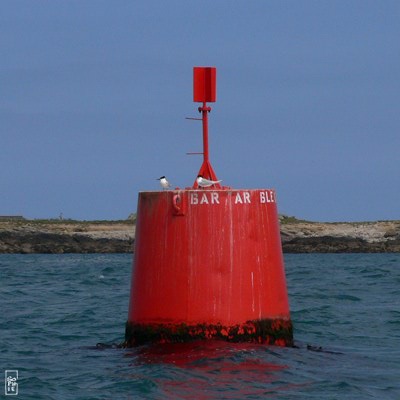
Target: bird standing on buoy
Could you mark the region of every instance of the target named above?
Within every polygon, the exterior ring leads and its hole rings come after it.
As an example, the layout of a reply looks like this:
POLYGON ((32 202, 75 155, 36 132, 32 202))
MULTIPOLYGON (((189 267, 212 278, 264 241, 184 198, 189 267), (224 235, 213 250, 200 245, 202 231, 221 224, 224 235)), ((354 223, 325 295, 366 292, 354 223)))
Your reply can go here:
POLYGON ((223 180, 218 180, 216 181, 210 180, 202 177, 202 175, 198 175, 197 180, 196 178, 197 184, 201 187, 209 187, 216 184, 220 183, 223 180))
POLYGON ((170 188, 171 186, 169 182, 168 181, 165 176, 162 176, 156 180, 159 180, 161 186, 164 190, 170 188))

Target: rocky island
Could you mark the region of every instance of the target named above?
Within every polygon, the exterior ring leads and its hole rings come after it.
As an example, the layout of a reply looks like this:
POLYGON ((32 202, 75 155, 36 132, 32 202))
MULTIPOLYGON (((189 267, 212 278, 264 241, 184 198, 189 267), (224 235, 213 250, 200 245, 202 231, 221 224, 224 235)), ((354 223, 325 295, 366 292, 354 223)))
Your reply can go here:
POLYGON ((0 219, 0 253, 20 253, 24 254, 35 253, 126 253, 132 252, 135 232, 135 223, 134 219, 130 219, 121 221, 85 221, 63 220, 48 220, 0 219))
POLYGON ((400 252, 400 221, 353 222, 342 222, 328 223, 304 221, 292 217, 280 216, 281 238, 284 253, 371 253, 400 252))
MULTIPOLYGON (((131 253, 133 249, 135 230, 135 220, 134 216, 126 220, 116 221, 84 221, 62 220, 29 220, 22 218, 0 218, 0 253, 18 253, 22 254, 39 253, 131 253)), ((280 216, 282 247, 284 253, 361 253, 400 252, 400 221, 352 222, 325 223, 299 220, 293 217, 280 216)))

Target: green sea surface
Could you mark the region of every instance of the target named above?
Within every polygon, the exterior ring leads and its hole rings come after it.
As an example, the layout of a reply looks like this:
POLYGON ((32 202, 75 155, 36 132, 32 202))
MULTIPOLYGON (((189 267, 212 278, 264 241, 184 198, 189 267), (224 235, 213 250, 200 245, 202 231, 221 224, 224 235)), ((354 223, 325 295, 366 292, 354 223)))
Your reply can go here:
POLYGON ((0 365, 6 379, 6 371, 18 371, 18 398, 31 400, 151 399, 400 399, 400 254, 285 254, 285 264, 296 348, 286 348, 219 342, 197 342, 188 344, 148 345, 133 349, 123 349, 116 346, 124 340, 124 330, 128 309, 132 256, 128 254, 92 255, 0 255, 0 365))

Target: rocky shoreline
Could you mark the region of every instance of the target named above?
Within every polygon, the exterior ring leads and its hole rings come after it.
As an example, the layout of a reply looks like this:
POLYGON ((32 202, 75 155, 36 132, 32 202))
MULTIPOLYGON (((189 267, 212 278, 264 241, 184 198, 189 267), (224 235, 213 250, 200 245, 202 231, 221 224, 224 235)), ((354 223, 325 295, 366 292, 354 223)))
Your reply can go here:
POLYGON ((133 249, 135 226, 134 222, 129 220, 123 221, 69 221, 47 220, 25 220, 21 221, 0 221, 0 253, 16 253, 20 254, 41 253, 47 254, 78 253, 131 253, 133 249))
POLYGON ((302 221, 286 217, 280 217, 282 246, 285 253, 373 253, 400 252, 400 221, 353 222, 327 223, 302 221))
MULTIPOLYGON (((0 224, 0 253, 14 254, 47 253, 61 254, 66 253, 131 253, 133 249, 135 230, 135 220, 113 221, 71 221, 49 220, 2 220, 0 224)), ((284 253, 367 253, 400 252, 400 221, 389 221, 342 223, 327 223, 304 221, 290 217, 280 216, 282 248, 284 253)))

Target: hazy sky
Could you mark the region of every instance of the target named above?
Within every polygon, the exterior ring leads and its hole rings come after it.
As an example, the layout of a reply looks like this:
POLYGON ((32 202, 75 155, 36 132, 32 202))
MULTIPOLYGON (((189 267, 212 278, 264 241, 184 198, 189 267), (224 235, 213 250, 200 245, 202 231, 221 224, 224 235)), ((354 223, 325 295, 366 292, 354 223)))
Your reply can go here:
POLYGON ((280 213, 318 221, 356 221, 400 218, 400 1, 282 1, 168 0, 150 1, 33 1, 3 0, 0 4, 0 215, 23 215, 29 218, 51 218, 63 213, 64 217, 78 219, 123 219, 136 210, 138 191, 159 190, 156 178, 165 174, 174 186, 185 187, 192 185, 202 162, 201 156, 187 156, 186 152, 202 150, 201 123, 184 119, 199 116, 196 103, 192 102, 192 70, 194 66, 215 66, 217 70, 217 102, 210 104, 210 158, 215 171, 224 184, 236 188, 276 188, 280 213))

